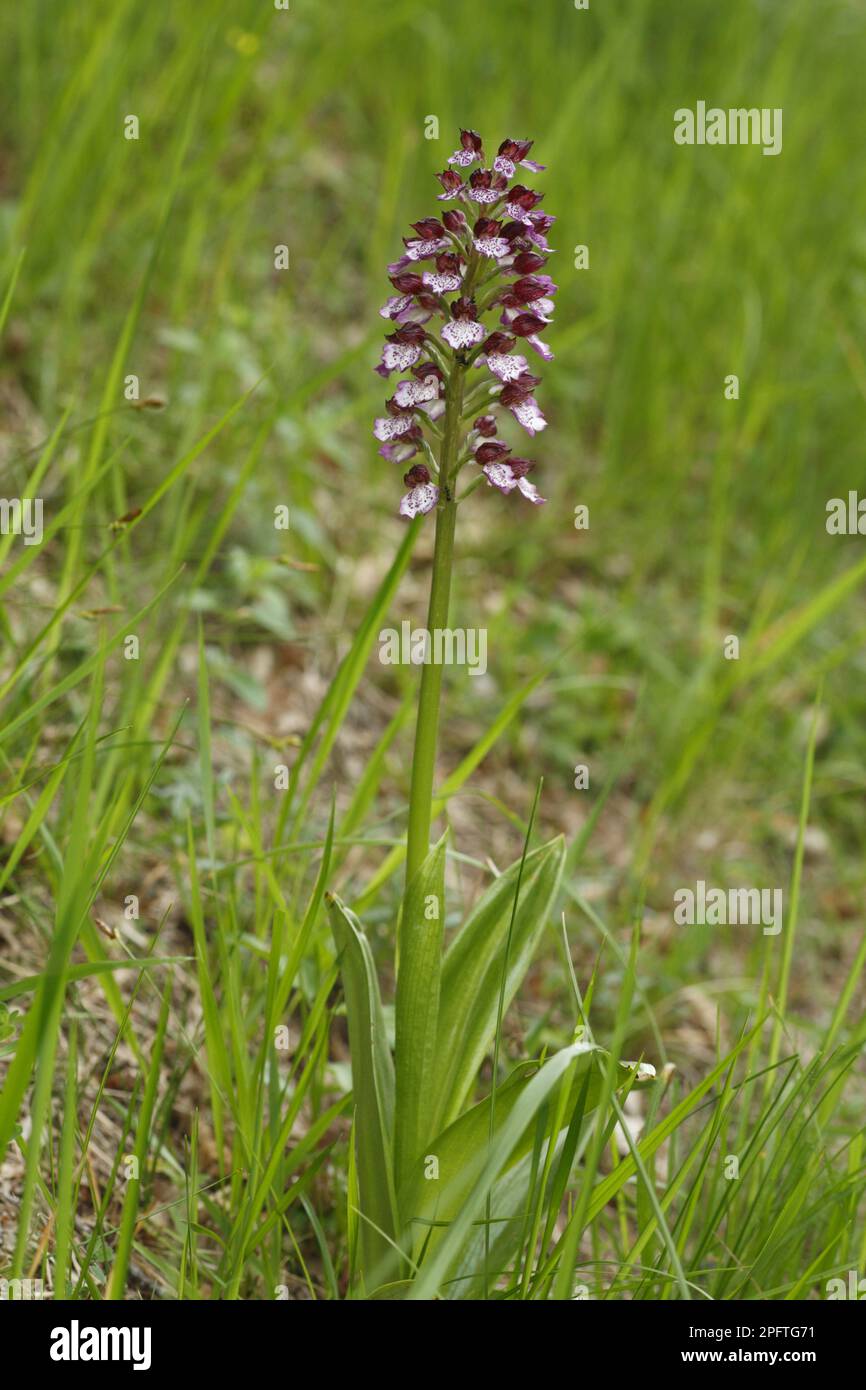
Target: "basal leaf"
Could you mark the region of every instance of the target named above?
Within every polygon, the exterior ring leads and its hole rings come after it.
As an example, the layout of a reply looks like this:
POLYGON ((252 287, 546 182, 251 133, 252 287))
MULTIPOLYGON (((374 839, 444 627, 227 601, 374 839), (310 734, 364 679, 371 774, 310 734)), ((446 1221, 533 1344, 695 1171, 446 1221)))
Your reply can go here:
POLYGON ((372 953, 357 917, 335 895, 325 894, 338 954, 347 1012, 355 1110, 354 1136, 361 1211, 359 1238, 363 1268, 368 1275, 393 1261, 397 1222, 392 1163, 392 1144, 394 1105, 394 1074, 372 953))
MULTIPOLYGON (((447 1042, 438 1048, 433 1111, 440 1129, 457 1118, 474 1086, 478 1071, 495 1033, 504 952, 520 871, 519 860, 497 879, 478 902, 445 955, 442 972, 439 1023, 439 1037, 447 1042)), ((560 836, 526 857, 514 921, 504 996, 505 1009, 512 1000, 528 968, 558 891, 565 853, 565 842, 560 836)))

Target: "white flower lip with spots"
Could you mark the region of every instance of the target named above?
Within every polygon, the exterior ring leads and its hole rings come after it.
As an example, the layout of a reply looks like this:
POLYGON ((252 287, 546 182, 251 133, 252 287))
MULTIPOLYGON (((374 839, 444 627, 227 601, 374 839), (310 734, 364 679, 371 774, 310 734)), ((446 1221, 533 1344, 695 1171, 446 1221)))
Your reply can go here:
POLYGON ((516 493, 536 506, 545 500, 528 477, 535 463, 513 453, 511 444, 500 437, 499 414, 510 417, 532 438, 546 429, 547 421, 534 393, 542 380, 531 372, 523 344, 545 362, 554 357, 545 337, 553 319, 557 286, 545 269, 552 249, 546 237, 555 219, 540 209, 544 194, 515 180, 519 169, 541 174, 545 167, 529 157, 533 141, 504 139, 489 167, 485 167, 484 141, 477 131, 466 129, 438 179, 442 189, 437 201, 454 205, 441 213, 412 223, 403 254, 387 268, 393 292, 378 312, 394 326, 386 338, 376 372, 386 379, 396 372, 401 376, 373 428, 381 456, 397 465, 415 461, 403 478, 408 489, 400 502, 399 515, 411 520, 464 497, 483 481, 506 496, 516 493), (442 416, 453 439, 454 419, 462 420, 458 444, 443 458, 442 416), (457 474, 473 464, 479 468, 472 482, 457 494, 457 474), (453 398, 456 386, 459 416, 446 413, 453 398), (478 379, 465 378, 467 367, 479 370, 478 379), (471 427, 461 427, 475 412, 481 410, 471 427))

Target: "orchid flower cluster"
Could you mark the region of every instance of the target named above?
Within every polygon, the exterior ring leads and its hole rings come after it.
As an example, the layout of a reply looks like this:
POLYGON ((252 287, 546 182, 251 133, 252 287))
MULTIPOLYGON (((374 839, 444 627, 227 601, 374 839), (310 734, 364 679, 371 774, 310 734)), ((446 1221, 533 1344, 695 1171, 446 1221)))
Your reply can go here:
POLYGON ((401 375, 374 430, 383 457, 400 465, 420 456, 403 477, 409 490, 400 503, 400 514, 410 519, 463 497, 483 480, 507 495, 516 490, 535 505, 545 501, 527 476, 535 465, 500 438, 496 411, 507 409, 531 438, 545 428, 547 423, 533 393, 540 382, 517 347, 519 339, 547 362, 554 356, 541 336, 552 320, 556 284, 543 272, 550 249, 545 235, 555 219, 539 210, 543 195, 513 180, 521 167, 538 173, 545 167, 527 158, 533 141, 504 140, 490 169, 486 168, 482 139, 474 130, 462 130, 459 147, 438 177, 443 189, 438 201, 462 204, 412 224, 413 236, 404 239, 405 253, 387 269, 395 292, 379 312, 397 326, 387 337, 376 373, 387 379, 395 372, 401 375), (457 499, 456 475, 471 461, 481 470, 457 499), (484 316, 498 311, 498 324, 485 326, 484 316), (469 369, 484 371, 482 379, 471 382, 469 369))

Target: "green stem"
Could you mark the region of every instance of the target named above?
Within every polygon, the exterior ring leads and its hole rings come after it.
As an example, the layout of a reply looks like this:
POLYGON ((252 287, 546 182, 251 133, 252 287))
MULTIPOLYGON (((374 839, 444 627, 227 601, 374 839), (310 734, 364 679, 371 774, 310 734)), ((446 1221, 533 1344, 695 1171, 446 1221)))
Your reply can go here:
MULTIPOLYGON (((428 639, 432 644, 434 630, 447 628, 457 506, 453 478, 458 452, 465 380, 465 366, 455 362, 447 387, 439 483, 440 489, 427 623, 428 639)), ((407 842, 406 889, 420 867, 429 849, 442 676, 442 666, 430 661, 422 670, 411 779, 407 842)))
MULTIPOLYGON (((447 628, 449 607, 457 506, 456 487, 467 364, 454 352, 447 379, 438 484, 440 489, 427 624, 428 640, 432 643, 434 630, 447 628)), ((442 676, 442 668, 431 660, 422 670, 410 788, 404 909, 410 884, 429 851, 442 676)), ((462 292, 471 299, 482 264, 474 249, 469 256, 462 292)))

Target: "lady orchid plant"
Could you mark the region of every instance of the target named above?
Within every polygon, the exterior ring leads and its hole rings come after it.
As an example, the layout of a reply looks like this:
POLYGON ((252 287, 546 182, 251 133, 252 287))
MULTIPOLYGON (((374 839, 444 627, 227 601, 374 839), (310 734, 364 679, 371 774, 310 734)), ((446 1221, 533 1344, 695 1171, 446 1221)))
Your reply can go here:
MULTIPOLYGON (((327 898, 343 983, 352 1067, 352 1173, 347 1197, 353 1293, 376 1298, 485 1297, 517 1254, 529 1210, 542 1211, 531 1191, 547 1152, 564 1151, 567 1131, 577 1135, 586 1113, 599 1106, 607 1116, 613 1092, 642 1078, 634 1063, 605 1068, 583 1021, 569 1044, 500 1078, 502 1022, 553 912, 567 855, 563 836, 530 850, 537 794, 520 859, 495 876, 445 944, 446 835, 429 847, 442 666, 433 660, 422 665, 409 802, 405 890, 395 935, 393 1049, 372 951, 360 920, 333 892, 327 898), (492 1049, 490 1095, 475 1101, 479 1075, 492 1049)), ((459 205, 414 224, 403 255, 389 267, 394 294, 380 312, 394 324, 376 370, 383 377, 399 376, 375 430, 384 458, 409 465, 400 513, 415 525, 435 510, 436 524, 428 615, 428 637, 447 627, 457 506, 481 482, 539 505, 542 499, 528 476, 533 465, 500 436, 500 424, 510 414, 531 437, 545 428, 524 346, 548 361, 552 355, 542 337, 551 320, 556 287, 545 271, 551 217, 538 210, 542 195, 516 181, 519 168, 541 171, 528 157, 532 142, 506 140, 487 170, 480 135, 467 129, 443 173, 441 200, 459 205), (475 475, 458 487, 464 469, 475 475)), ((570 1297, 571 1254, 565 1253, 558 1297, 570 1297)))
MULTIPOLYGON (((459 145, 438 177, 443 189, 437 200, 458 205, 414 223, 403 254, 387 268, 394 291, 379 313, 397 326, 387 337, 376 372, 385 379, 400 376, 374 429, 382 457, 401 465, 413 461, 403 479, 408 489, 400 504, 400 514, 409 519, 437 510, 428 631, 447 626, 456 508, 483 480, 506 495, 516 491, 534 505, 545 501, 529 477, 535 465, 500 437, 500 420, 507 411, 532 439, 548 424, 534 395, 541 378, 532 373, 523 345, 547 362, 554 356, 542 337, 551 322, 557 285, 544 271, 551 250, 546 235, 555 219, 538 208, 544 195, 515 180, 520 167, 538 173, 545 167, 528 158, 533 141, 505 139, 488 170, 480 134, 462 129, 459 145), (468 466, 475 475, 458 493, 458 478, 468 466)), ((441 667, 426 665, 422 677, 411 788, 407 856, 407 888, 428 850, 441 676, 441 667)))

